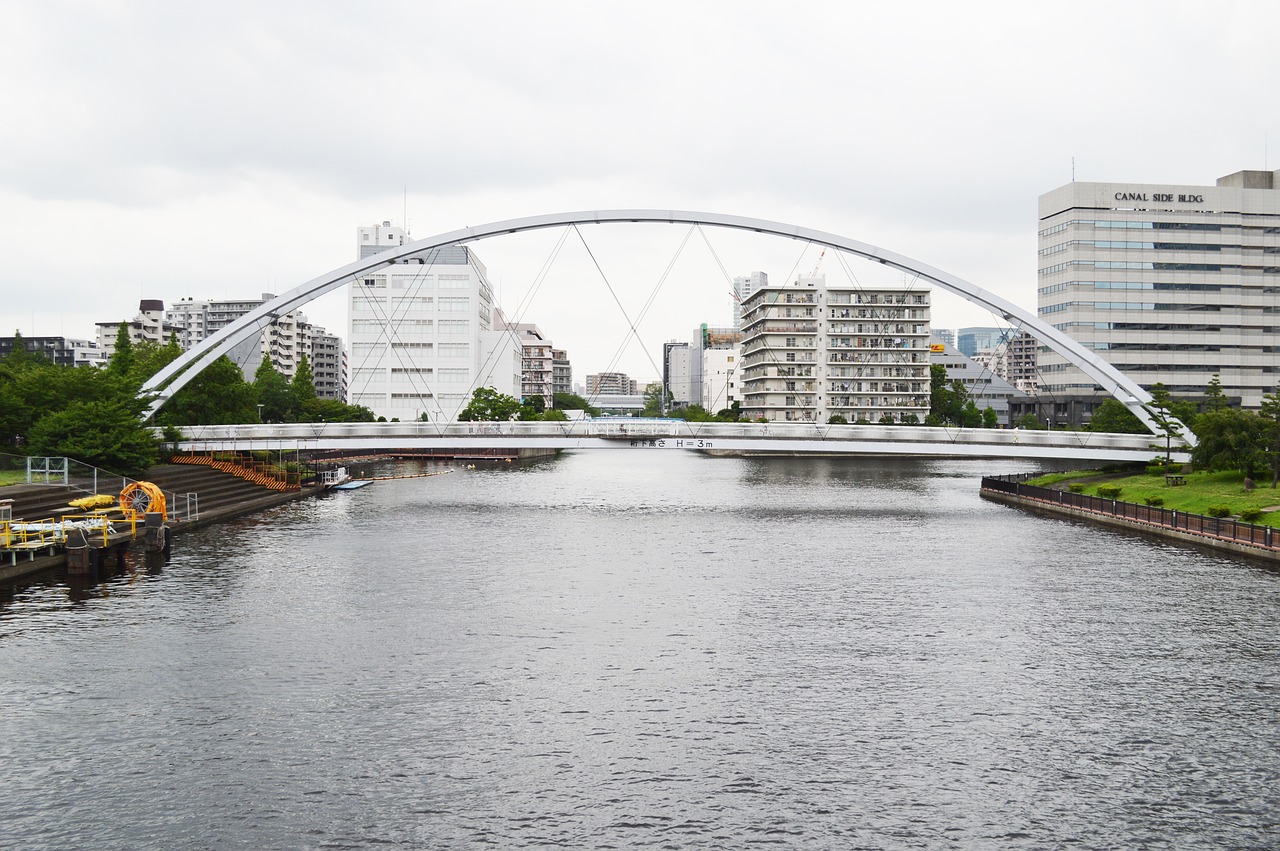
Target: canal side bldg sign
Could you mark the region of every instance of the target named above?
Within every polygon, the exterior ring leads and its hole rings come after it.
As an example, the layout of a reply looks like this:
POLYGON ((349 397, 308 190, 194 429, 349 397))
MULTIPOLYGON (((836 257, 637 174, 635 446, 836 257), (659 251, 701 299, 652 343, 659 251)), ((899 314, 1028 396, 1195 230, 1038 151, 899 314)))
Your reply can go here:
POLYGON ((1119 202, 1134 201, 1164 203, 1205 203, 1203 194, 1127 192, 1116 192, 1113 199, 1119 202))

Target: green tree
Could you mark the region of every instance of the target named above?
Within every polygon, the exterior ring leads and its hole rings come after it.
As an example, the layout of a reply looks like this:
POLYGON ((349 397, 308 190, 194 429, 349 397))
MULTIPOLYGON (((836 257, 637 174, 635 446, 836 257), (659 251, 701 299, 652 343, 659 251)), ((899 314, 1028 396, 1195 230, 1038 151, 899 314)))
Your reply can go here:
POLYGON ((261 421, 281 423, 295 421, 295 401, 289 382, 276 370, 268 357, 264 356, 256 369, 253 387, 256 404, 261 405, 261 421))
POLYGON ((1136 415, 1117 399, 1113 398, 1108 398, 1101 403, 1093 413, 1087 429, 1092 432, 1101 432, 1117 434, 1145 434, 1149 432, 1148 428, 1136 415))
POLYGON ((107 368, 113 374, 123 377, 132 377, 134 370, 134 347, 129 332, 129 324, 123 320, 118 327, 114 349, 107 368))
POLYGON ((1039 419, 1037 415, 1031 412, 1027 412, 1020 416, 1015 423, 1016 428, 1031 430, 1047 430, 1046 424, 1039 419))
POLYGON ((156 414, 157 423, 164 425, 218 425, 256 422, 257 416, 255 389, 244 378, 242 370, 226 355, 220 357, 177 392, 156 414))
POLYGON ((121 399, 105 401, 71 401, 62 409, 42 416, 30 431, 31 454, 68 457, 114 472, 137 476, 155 463, 158 456, 158 442, 152 431, 142 424, 140 404, 135 398, 132 405, 121 399))
POLYGON ((643 394, 644 406, 640 415, 646 417, 660 417, 665 415, 665 401, 663 388, 660 383, 655 382, 647 384, 643 394))
POLYGON ((1229 406, 1229 401, 1222 389, 1222 384, 1218 375, 1214 375, 1206 385, 1204 409, 1208 412, 1220 410, 1229 406))
POLYGON ((994 409, 988 406, 982 410, 982 427, 986 429, 994 429, 998 427, 999 423, 999 415, 994 409))
POLYGON ((577 394, 569 393, 557 393, 553 395, 553 408, 561 410, 581 410, 592 416, 597 416, 601 413, 598 408, 591 406, 585 398, 577 394))
MULTIPOLYGON (((959 425, 966 428, 981 428, 983 425, 983 414, 978 408, 973 399, 967 399, 964 403, 959 416, 959 425)), ((958 381, 954 384, 959 385, 958 381)), ((963 390, 963 387, 958 388, 963 390)))
POLYGON ((843 414, 831 414, 828 420, 828 424, 849 424, 847 419, 843 414))
POLYGON ((1197 446, 1192 449, 1192 459, 1196 466, 1211 470, 1238 469, 1250 478, 1266 459, 1264 448, 1267 441, 1265 420, 1255 412, 1231 408, 1226 408, 1202 414, 1197 420, 1196 427, 1197 446))
POLYGON ((507 421, 515 419, 521 408, 520 402, 512 396, 501 393, 492 387, 483 387, 475 390, 469 403, 458 416, 459 421, 507 421))
POLYGON ((1262 454, 1272 473, 1271 489, 1276 489, 1280 476, 1280 387, 1277 390, 1263 396, 1259 414, 1261 420, 1262 454))
POLYGON ((727 408, 720 409, 715 416, 716 420, 728 422, 738 422, 743 420, 743 416, 741 410, 741 402, 736 400, 727 408))
POLYGON ((290 391, 293 398, 294 410, 305 413, 313 404, 317 398, 314 382, 314 374, 307 357, 304 353, 300 355, 293 379, 290 383, 290 391))
POLYGON ((1173 401, 1171 395, 1163 383, 1157 382, 1150 390, 1152 401, 1144 407, 1156 426, 1156 435, 1165 439, 1165 464, 1166 468, 1171 465, 1171 444, 1173 437, 1181 437, 1180 423, 1171 411, 1173 401))

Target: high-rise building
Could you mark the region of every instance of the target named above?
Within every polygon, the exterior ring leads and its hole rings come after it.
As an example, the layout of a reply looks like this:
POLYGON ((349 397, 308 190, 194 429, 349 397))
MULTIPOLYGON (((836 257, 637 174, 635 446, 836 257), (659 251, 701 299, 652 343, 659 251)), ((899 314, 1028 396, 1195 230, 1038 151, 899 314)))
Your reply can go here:
MULTIPOLYGON (((164 301, 156 299, 141 299, 138 312, 132 320, 125 320, 130 340, 135 345, 144 342, 151 342, 163 345, 168 342, 170 336, 180 332, 180 328, 167 321, 164 301)), ((121 321, 96 322, 97 346, 103 350, 108 358, 113 354, 121 321)))
POLYGON ((692 361, 695 354, 689 343, 672 340, 663 345, 663 387, 667 406, 680 407, 700 403, 695 401, 697 396, 693 383, 693 374, 692 361))
MULTIPOLYGON (((1258 408, 1263 394, 1274 391, 1280 376, 1280 324, 1277 320, 1280 288, 1280 171, 1242 171, 1219 179, 1215 186, 1072 182, 1039 197, 1039 317, 1094 351, 1146 388, 1161 382, 1176 396, 1199 396, 1216 375, 1226 395, 1240 398, 1244 407, 1258 408)), ((1039 370, 1042 394, 1099 401, 1107 396, 1080 370, 1054 351, 1041 351, 1039 370)))
POLYGON ((507 323, 499 307, 494 307, 495 330, 504 331, 514 336, 521 346, 521 377, 518 397, 523 401, 536 396, 542 398, 547 409, 552 407, 554 390, 554 359, 552 343, 543 334, 535 323, 507 323))
POLYGON ((637 387, 637 382, 625 374, 616 372, 606 372, 595 374, 588 374, 586 378, 586 390, 588 398, 600 395, 636 395, 639 391, 637 387))
MULTIPOLYGON (((995 350, 1005 342, 1014 332, 1009 328, 987 327, 967 327, 958 329, 955 346, 964 356, 972 358, 981 350, 995 350)), ((948 343, 944 338, 941 342, 948 343)), ((938 337, 938 331, 933 336, 938 337)))
POLYGON ((553 394, 573 394, 572 367, 566 350, 552 348, 552 388, 553 394))
POLYGON ((793 286, 767 286, 757 291, 744 304, 741 379, 745 415, 779 421, 826 422, 837 414, 849 421, 922 421, 929 411, 930 291, 910 287, 844 288, 827 287, 825 277, 800 278, 793 286))
POLYGON ((746 276, 738 276, 733 279, 733 328, 738 331, 742 331, 743 305, 750 296, 760 289, 768 285, 768 278, 766 273, 759 271, 755 271, 746 276))
MULTIPOLYGON (((515 335, 495 327, 493 293, 483 264, 469 247, 454 245, 430 249, 402 258, 392 265, 359 276, 349 287, 350 372, 348 397, 351 403, 368 407, 377 415, 403 420, 417 419, 425 414, 432 421, 455 419, 467 404, 474 389, 487 386, 507 395, 521 396, 522 345, 515 335)), ((406 243, 409 234, 385 222, 380 226, 357 228, 357 254, 363 258, 406 243)))

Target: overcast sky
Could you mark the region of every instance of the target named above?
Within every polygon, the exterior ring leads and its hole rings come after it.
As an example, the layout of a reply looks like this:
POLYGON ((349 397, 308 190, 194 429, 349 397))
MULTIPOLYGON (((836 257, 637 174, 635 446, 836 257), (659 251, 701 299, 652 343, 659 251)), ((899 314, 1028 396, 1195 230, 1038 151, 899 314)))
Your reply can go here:
MULTIPOLYGON (((698 210, 759 217, 842 234, 931 264, 1034 310, 1037 195, 1075 179, 1207 185, 1238 169, 1280 168, 1280 5, 1273 2, 939 3, 615 2, 256 2, 179 3, 1 0, 0 223, 3 234, 1 333, 93 337, 95 322, 133 317, 139 298, 232 298, 284 291, 355 258, 355 227, 390 220, 419 238, 487 222, 551 212, 621 208, 698 210)), ((642 379, 654 376, 661 344, 703 323, 728 324, 730 276, 762 269, 777 283, 818 268, 833 282, 875 280, 876 270, 790 241, 682 226, 590 226, 570 235, 549 267, 559 232, 494 239, 475 244, 508 313, 535 323, 571 356, 577 381, 612 364, 642 379), (627 325, 580 240, 584 239, 633 321, 652 298, 636 343, 624 347, 627 325)), ((996 324, 964 302, 935 296, 935 327, 996 324)), ((346 338, 346 302, 336 294, 312 303, 303 312, 346 338)))

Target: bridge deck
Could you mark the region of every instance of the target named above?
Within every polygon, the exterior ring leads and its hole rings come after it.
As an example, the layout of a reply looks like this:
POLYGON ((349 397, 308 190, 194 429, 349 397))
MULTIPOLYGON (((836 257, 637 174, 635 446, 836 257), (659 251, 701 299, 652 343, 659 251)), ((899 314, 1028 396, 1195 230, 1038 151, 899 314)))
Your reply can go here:
MULTIPOLYGON (((179 448, 186 451, 259 450, 360 450, 383 451, 406 448, 474 450, 488 448, 531 449, 662 449, 733 454, 896 454, 941 457, 984 457, 1114 461, 1146 461, 1158 453, 1152 435, 1112 434, 1086 432, 940 428, 913 426, 863 426, 787 423, 686 423, 682 421, 615 418, 564 422, 358 423, 266 424, 186 427, 179 448)), ((1175 453, 1177 461, 1187 461, 1185 450, 1175 453)))

